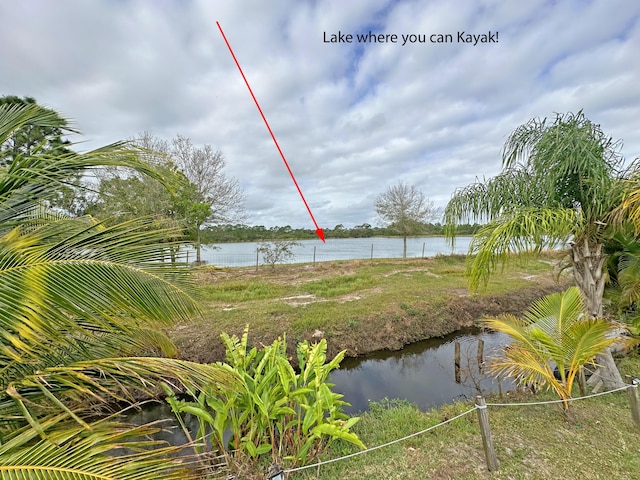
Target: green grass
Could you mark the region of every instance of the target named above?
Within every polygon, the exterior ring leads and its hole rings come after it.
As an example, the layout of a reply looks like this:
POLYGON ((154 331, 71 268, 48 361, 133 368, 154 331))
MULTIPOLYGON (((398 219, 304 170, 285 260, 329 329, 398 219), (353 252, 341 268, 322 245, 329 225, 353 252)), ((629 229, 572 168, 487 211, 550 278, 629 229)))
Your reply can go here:
POLYGON ((333 277, 307 283, 304 286, 304 290, 319 297, 329 298, 347 294, 366 288, 370 287, 374 282, 373 278, 368 274, 363 272, 358 274, 333 277))
MULTIPOLYGON (((620 480, 638 477, 640 470, 640 426, 633 425, 627 392, 619 392, 572 403, 573 421, 568 423, 558 405, 489 407, 489 418, 494 444, 500 465, 497 471, 487 472, 476 411, 429 432, 390 446, 351 458, 291 475, 289 480, 389 479, 407 480, 416 479, 523 479, 540 480, 566 478, 620 480)), ((368 447, 376 446, 438 424, 470 409, 473 402, 451 404, 425 413, 405 401, 386 400, 372 405, 370 412, 364 414, 354 430, 368 447)), ((623 374, 640 375, 640 357, 634 355, 624 359, 619 366, 623 374)), ((533 396, 529 395, 508 399, 487 399, 496 402, 523 402, 555 399, 550 392, 533 396)), ((355 451, 352 447, 340 444, 333 447, 326 458, 336 458, 355 451)))
POLYGON ((201 287, 199 292, 200 296, 215 302, 243 302, 267 299, 287 294, 289 290, 283 286, 261 281, 239 281, 235 280, 233 281, 209 284, 201 287))

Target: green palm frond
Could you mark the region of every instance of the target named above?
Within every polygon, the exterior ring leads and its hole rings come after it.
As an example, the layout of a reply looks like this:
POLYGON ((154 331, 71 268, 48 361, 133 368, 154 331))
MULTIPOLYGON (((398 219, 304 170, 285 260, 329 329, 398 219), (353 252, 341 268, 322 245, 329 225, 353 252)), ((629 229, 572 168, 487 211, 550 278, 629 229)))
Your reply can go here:
POLYGON ((497 374, 511 376, 524 383, 532 383, 552 389, 565 401, 571 397, 573 382, 581 367, 589 363, 615 341, 607 336, 612 327, 606 320, 587 317, 581 292, 574 286, 563 292, 545 296, 530 307, 521 319, 509 316, 485 319, 483 323, 487 328, 505 333, 511 337, 513 341, 504 351, 502 356, 492 363, 491 369, 497 374), (553 374, 556 366, 560 380, 553 374))
POLYGON ((218 365, 209 365, 173 359, 150 357, 125 357, 121 358, 105 358, 73 363, 62 366, 49 367, 11 382, 6 389, 10 398, 0 402, 0 416, 22 416, 35 428, 42 431, 37 418, 38 414, 52 409, 58 409, 66 412, 77 421, 88 428, 87 424, 81 419, 83 408, 89 409, 93 403, 106 404, 117 402, 135 403, 137 396, 142 392, 150 396, 157 395, 160 381, 174 386, 177 390, 187 392, 193 395, 205 384, 211 391, 232 389, 239 380, 233 373, 218 365))
POLYGON ((455 236, 455 228, 457 224, 481 221, 490 221, 504 215, 524 209, 536 207, 544 203, 541 191, 535 183, 539 180, 525 169, 519 170, 508 170, 486 181, 478 181, 455 191, 444 212, 445 224, 445 234, 452 240, 455 236))
POLYGON ((469 279, 470 289, 475 290, 481 285, 487 285, 490 276, 499 266, 503 266, 510 261, 515 253, 522 252, 538 252, 546 248, 553 248, 569 240, 582 222, 576 211, 571 209, 541 209, 522 209, 509 215, 504 215, 483 226, 474 237, 470 245, 469 252, 471 256, 467 268, 469 279))
MULTIPOLYGON (((166 358, 139 357, 146 352, 158 350, 174 355, 175 348, 161 329, 177 320, 186 320, 199 312, 196 301, 190 296, 190 279, 184 264, 164 262, 168 248, 181 245, 167 240, 180 237, 176 229, 157 229, 155 219, 139 219, 111 225, 89 217, 69 218, 45 208, 61 187, 96 168, 127 167, 171 186, 174 179, 145 159, 145 152, 120 142, 88 152, 31 150, 28 154, 15 154, 6 168, 0 168, 0 387, 0 478, 94 479, 200 478, 194 469, 171 457, 178 449, 165 448, 156 443, 133 438, 148 433, 148 426, 132 430, 111 421, 96 420, 96 413, 119 399, 131 405, 140 394, 155 395, 161 381, 193 394, 204 385, 213 389, 232 385, 237 379, 217 365, 203 365, 166 358), (123 456, 114 456, 114 448, 129 448, 123 456), (121 357, 132 353, 138 357, 121 357)), ((61 119, 36 105, 0 106, 0 143, 25 125, 44 125, 61 119)))
POLYGON ((48 439, 41 439, 33 429, 25 428, 19 430, 9 439, 0 445, 0 478, 46 480, 54 479, 63 480, 119 480, 170 479, 181 480, 201 478, 202 469, 187 457, 178 457, 183 448, 168 446, 162 442, 146 440, 145 437, 159 429, 152 426, 129 426, 109 419, 94 423, 90 431, 66 421, 65 414, 46 419, 42 424, 48 439))
POLYGON ((146 326, 168 325, 177 320, 190 318, 198 312, 197 305, 185 289, 187 280, 180 268, 164 262, 164 246, 158 242, 166 232, 140 229, 146 222, 134 221, 108 227, 83 219, 65 219, 22 232, 19 228, 0 238, 0 355, 3 373, 14 367, 24 371, 32 360, 39 369, 44 358, 56 363, 80 360, 92 348, 107 356, 119 353, 103 336, 109 334, 117 338, 122 347, 134 346, 139 348, 152 337, 145 331, 146 326))

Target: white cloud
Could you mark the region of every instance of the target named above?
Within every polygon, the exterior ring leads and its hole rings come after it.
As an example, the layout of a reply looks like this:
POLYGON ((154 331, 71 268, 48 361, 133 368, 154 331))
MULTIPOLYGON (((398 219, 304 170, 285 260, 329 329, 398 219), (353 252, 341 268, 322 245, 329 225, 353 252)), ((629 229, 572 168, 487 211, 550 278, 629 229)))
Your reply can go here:
POLYGON ((446 2, 427 0, 374 1, 294 0, 153 1, 149 0, 59 1, 33 0, 0 4, 0 94, 28 95, 74 119, 91 147, 129 137, 145 129, 169 138, 179 133, 221 149, 228 162, 227 171, 244 186, 251 223, 313 227, 310 218, 215 24, 219 21, 320 226, 375 223, 373 202, 377 194, 400 179, 417 185, 442 207, 456 188, 499 171, 501 145, 512 130, 530 118, 581 109, 607 133, 626 142, 623 152, 629 161, 640 154, 639 81, 640 4, 624 0, 554 1, 491 0, 446 2), (452 34, 453 43, 379 44, 327 44, 323 33, 367 33, 371 31, 392 34, 452 34), (473 45, 456 43, 458 31, 475 34, 499 32, 499 43, 473 45))

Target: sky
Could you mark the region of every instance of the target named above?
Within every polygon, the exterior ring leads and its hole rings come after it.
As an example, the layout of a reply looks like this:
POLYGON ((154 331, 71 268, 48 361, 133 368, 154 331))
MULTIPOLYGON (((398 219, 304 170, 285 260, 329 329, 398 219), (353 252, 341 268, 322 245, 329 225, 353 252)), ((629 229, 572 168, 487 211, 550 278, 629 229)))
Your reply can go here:
POLYGON ((627 0, 275 0, 0 0, 0 95, 30 96, 68 118, 83 134, 73 137, 81 149, 94 148, 148 131, 168 140, 181 133, 197 145, 210 144, 226 157, 226 174, 237 179, 244 192, 248 224, 316 229, 222 37, 217 22, 223 30, 320 228, 380 223, 373 206, 378 195, 399 181, 418 187, 438 207, 444 207, 456 189, 500 172, 502 147, 510 132, 532 118, 582 110, 611 137, 624 141, 621 152, 628 162, 640 156, 640 2, 627 0), (356 35, 383 34, 382 42, 360 41, 356 35))

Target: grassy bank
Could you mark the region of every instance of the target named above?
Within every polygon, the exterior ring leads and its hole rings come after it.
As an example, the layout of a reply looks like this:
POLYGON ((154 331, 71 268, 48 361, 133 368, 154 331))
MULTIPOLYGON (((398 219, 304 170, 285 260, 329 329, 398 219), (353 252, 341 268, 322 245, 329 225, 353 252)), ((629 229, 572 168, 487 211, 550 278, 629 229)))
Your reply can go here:
POLYGON ((566 286, 566 278, 558 285, 553 270, 559 257, 555 252, 522 266, 511 266, 495 276, 486 291, 471 295, 467 288, 464 256, 443 256, 425 259, 406 259, 337 261, 317 264, 285 265, 272 268, 218 269, 210 266, 199 270, 198 293, 204 315, 192 323, 179 326, 171 333, 185 358, 202 362, 209 362, 223 359, 224 353, 219 337, 220 333, 240 334, 246 324, 250 324, 250 339, 254 344, 267 343, 286 332, 290 347, 303 340, 312 340, 314 335, 326 338, 332 355, 343 349, 351 356, 387 349, 398 349, 408 343, 444 335, 473 324, 478 318, 507 312, 519 313, 538 297, 566 286))
MULTIPOLYGON (((630 411, 628 395, 625 391, 574 402, 571 407, 575 417, 572 422, 567 422, 558 405, 488 407, 491 430, 500 466, 497 471, 489 472, 486 467, 476 411, 427 433, 384 448, 320 467, 293 474, 288 478, 309 480, 378 479, 436 479, 443 480, 484 479, 507 480, 520 479, 541 480, 564 478, 619 480, 637 478, 640 471, 640 427, 634 426, 630 411)), ((391 401, 373 404, 370 412, 364 414, 354 429, 368 447, 373 447, 438 424, 470 409, 472 402, 449 405, 425 413, 406 403, 391 401)), ((488 399, 494 402, 528 402, 554 399, 553 394, 524 395, 518 397, 488 399)), ((640 357, 633 356, 621 360, 620 367, 623 374, 640 375, 640 357)), ((338 445, 326 458, 336 458, 357 450, 338 445)))

